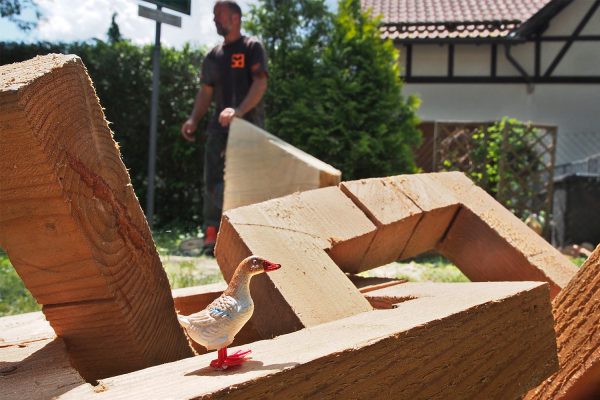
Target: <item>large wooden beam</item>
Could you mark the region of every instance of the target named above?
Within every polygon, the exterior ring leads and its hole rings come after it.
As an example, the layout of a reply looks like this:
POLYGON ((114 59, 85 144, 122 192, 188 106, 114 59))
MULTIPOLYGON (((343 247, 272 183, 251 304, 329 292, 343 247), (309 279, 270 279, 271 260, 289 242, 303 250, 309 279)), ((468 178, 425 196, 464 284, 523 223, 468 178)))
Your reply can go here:
POLYGON ((41 339, 13 344, 0 344, 0 397, 4 400, 35 399, 43 400, 54 398, 68 391, 85 383, 76 370, 71 367, 64 343, 59 337, 51 339, 41 339))
POLYGON ((224 202, 224 210, 256 203, 290 194, 296 192, 337 185, 340 181, 342 175, 340 171, 263 130, 242 119, 235 118, 230 127, 226 155, 224 202))
POLYGON ((92 380, 179 359, 193 354, 176 319, 168 282, 157 253, 150 232, 91 82, 80 59, 76 56, 48 55, 25 62, 0 67, 0 222, 0 245, 8 254, 15 268, 44 311, 54 330, 64 340, 73 363, 85 379, 92 380))
POLYGON ((230 210, 224 213, 215 252, 217 260, 226 280, 230 279, 236 267, 241 260, 251 254, 259 255, 282 265, 282 269, 276 273, 255 277, 251 284, 252 295, 256 305, 251 322, 264 339, 270 337, 370 310, 369 304, 337 265, 351 265, 361 258, 373 239, 375 227, 357 207, 336 186, 296 194, 253 205, 230 210), (343 243, 334 251, 326 252, 336 243, 343 243))
POLYGON ((212 354, 203 355, 117 377, 101 380, 98 386, 83 385, 62 395, 60 399, 133 399, 153 397, 178 399, 211 398, 245 399, 250 398, 320 399, 363 398, 383 399, 517 398, 557 369, 555 338, 547 285, 535 282, 505 283, 431 284, 403 284, 369 293, 378 296, 398 299, 395 308, 364 313, 252 344, 253 359, 235 371, 219 372, 208 367, 212 354))
POLYGON ((530 392, 526 398, 530 400, 555 399, 600 399, 600 247, 598 246, 571 282, 565 287, 553 301, 553 311, 557 336, 558 354, 560 367, 558 372, 553 375, 538 387, 530 392))
POLYGON ((461 208, 442 241, 437 244, 436 249, 457 265, 466 276, 475 281, 526 280, 545 281, 549 283, 551 296, 555 297, 569 282, 577 271, 576 266, 557 250, 483 190, 461 173, 451 172, 447 173, 430 174, 430 178, 437 184, 446 188, 462 203, 461 208))
POLYGON ((573 264, 508 210, 460 172, 426 174, 405 175, 348 182, 343 182, 340 186, 377 226, 376 237, 361 262, 352 269, 341 267, 348 272, 356 272, 375 267, 394 260, 408 258, 434 249, 452 261, 473 281, 498 281, 531 280, 545 281, 550 284, 553 297, 567 284, 577 270, 573 264))

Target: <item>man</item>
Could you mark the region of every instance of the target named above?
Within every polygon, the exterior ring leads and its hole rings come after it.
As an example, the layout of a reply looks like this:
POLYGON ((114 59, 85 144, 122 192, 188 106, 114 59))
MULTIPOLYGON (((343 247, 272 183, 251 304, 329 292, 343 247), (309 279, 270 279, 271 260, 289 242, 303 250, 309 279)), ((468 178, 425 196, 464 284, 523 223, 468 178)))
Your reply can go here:
POLYGON ((201 75, 201 86, 196 96, 192 112, 181 128, 183 138, 191 142, 195 141, 194 133, 200 120, 206 113, 213 99, 215 100, 215 112, 208 125, 204 159, 204 204, 203 208, 204 226, 204 253, 212 256, 221 217, 223 200, 225 151, 230 123, 234 117, 241 117, 258 126, 263 126, 264 114, 262 103, 262 98, 266 90, 268 74, 266 52, 259 40, 241 35, 241 26, 242 12, 236 1, 217 1, 213 7, 214 21, 218 34, 224 37, 224 42, 218 45, 209 52, 203 63, 201 75))

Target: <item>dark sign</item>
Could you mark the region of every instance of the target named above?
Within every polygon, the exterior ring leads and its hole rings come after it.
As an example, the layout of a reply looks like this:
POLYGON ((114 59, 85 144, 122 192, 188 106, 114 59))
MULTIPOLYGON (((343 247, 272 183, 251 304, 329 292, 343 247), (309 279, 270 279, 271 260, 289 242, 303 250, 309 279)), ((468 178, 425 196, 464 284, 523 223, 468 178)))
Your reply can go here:
POLYGON ((150 3, 151 3, 183 13, 191 16, 191 0, 143 0, 150 3))

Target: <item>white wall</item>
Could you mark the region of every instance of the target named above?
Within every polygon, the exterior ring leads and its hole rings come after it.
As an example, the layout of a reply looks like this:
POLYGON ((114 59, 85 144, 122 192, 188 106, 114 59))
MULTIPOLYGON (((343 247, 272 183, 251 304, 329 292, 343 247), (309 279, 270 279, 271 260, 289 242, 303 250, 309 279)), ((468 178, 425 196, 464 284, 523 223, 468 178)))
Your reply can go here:
POLYGON ((532 93, 528 93, 526 86, 518 84, 496 84, 492 85, 478 84, 404 84, 404 94, 414 94, 421 98, 421 105, 418 114, 422 121, 483 121, 496 120, 506 116, 537 123, 558 126, 557 164, 573 161, 600 152, 600 85, 535 85, 532 93))
MULTIPOLYGON (((533 86, 533 92, 529 93, 526 84, 405 84, 405 94, 413 93, 423 99, 419 115, 423 121, 448 120, 494 120, 506 116, 543 124, 557 125, 559 129, 557 156, 557 165, 600 153, 600 84, 541 84, 533 86)), ((574 42, 554 72, 553 76, 600 76, 600 42, 574 42)), ((490 76, 491 45, 455 45, 454 76, 490 76)), ((412 76, 445 76, 447 72, 447 45, 413 45, 412 76)), ((574 30, 592 3, 587 0, 576 0, 568 6, 552 20, 545 35, 570 35, 574 30)), ((527 43, 513 46, 510 52, 530 74, 534 74, 534 44, 527 43)), ((497 51, 497 76, 519 76, 519 72, 505 58, 503 45, 499 45, 497 51)), ((544 73, 562 47, 563 43, 546 43, 542 45, 541 73, 544 73)), ((598 9, 581 34, 600 34, 600 11, 598 9)))

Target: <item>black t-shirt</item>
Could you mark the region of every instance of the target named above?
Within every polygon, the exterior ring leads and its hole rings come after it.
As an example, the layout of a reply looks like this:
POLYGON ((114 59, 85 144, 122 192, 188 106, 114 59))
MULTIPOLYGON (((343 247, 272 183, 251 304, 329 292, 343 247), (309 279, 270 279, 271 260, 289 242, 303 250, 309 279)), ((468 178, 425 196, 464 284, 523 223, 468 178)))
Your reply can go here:
MULTIPOLYGON (((218 121, 218 117, 222 110, 229 107, 237 108, 246 96, 256 74, 268 72, 266 52, 262 44, 255 38, 243 36, 236 41, 228 44, 219 44, 209 52, 203 63, 201 75, 201 83, 214 87, 214 97, 216 104, 215 112, 209 123, 209 131, 228 131, 227 127, 223 128, 218 121)), ((264 123, 264 109, 262 100, 257 106, 245 114, 243 118, 254 124, 262 127, 264 123)))

